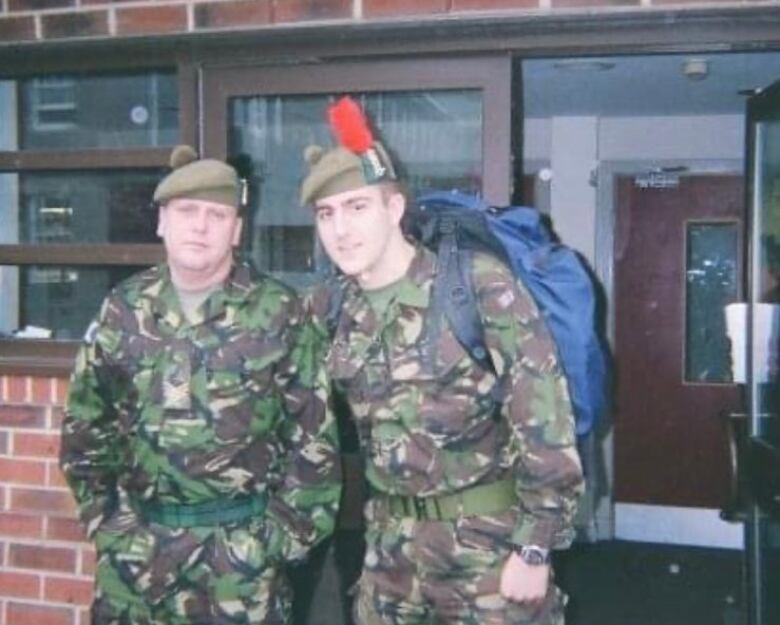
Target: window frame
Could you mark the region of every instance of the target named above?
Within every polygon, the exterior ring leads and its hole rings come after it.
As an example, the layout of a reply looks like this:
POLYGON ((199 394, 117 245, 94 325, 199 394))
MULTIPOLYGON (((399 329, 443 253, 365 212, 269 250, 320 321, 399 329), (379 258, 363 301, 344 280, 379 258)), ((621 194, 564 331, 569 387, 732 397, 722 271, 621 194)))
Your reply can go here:
MULTIPOLYGON (((167 167, 172 146, 136 147, 126 149, 106 148, 75 148, 32 150, 0 151, 0 174, 19 174, 41 172, 52 173, 74 171, 133 171, 141 169, 163 169, 167 167)), ((45 244, 17 243, 13 244, 0 244, 0 265, 20 267, 31 266, 66 266, 95 268, 109 266, 150 265, 165 259, 162 244, 102 243, 45 244)), ((196 145, 195 114, 195 70, 190 64, 159 60, 153 64, 119 63, 113 67, 70 71, 61 67, 49 68, 43 65, 38 72, 19 73, 3 72, 2 80, 15 81, 58 74, 89 76, 161 70, 174 72, 177 80, 179 111, 178 121, 179 125, 178 141, 196 145)), ((79 342, 74 340, 0 338, 0 374, 61 376, 70 372, 79 342)))

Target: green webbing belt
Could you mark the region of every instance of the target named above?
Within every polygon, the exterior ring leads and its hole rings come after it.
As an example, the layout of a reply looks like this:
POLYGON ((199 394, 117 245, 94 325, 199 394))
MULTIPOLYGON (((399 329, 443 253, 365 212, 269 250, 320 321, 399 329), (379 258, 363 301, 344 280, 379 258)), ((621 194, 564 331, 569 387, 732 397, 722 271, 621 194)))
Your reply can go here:
POLYGON ((149 501, 134 500, 133 505, 145 521, 162 525, 173 528, 205 527, 242 521, 250 517, 261 515, 265 512, 267 501, 267 495, 249 495, 235 498, 224 497, 196 504, 165 504, 149 501))
POLYGON ((422 497, 401 496, 397 495, 379 496, 374 497, 391 517, 410 517, 419 520, 448 521, 465 516, 498 514, 509 510, 517 501, 514 480, 509 479, 471 487, 453 494, 422 497))

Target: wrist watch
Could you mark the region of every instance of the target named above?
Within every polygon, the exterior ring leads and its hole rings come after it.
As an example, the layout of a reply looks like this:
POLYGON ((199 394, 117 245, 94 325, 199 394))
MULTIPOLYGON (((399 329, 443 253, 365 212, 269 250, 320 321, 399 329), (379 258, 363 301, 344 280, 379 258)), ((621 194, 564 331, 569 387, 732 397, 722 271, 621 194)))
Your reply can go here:
POLYGON ((513 545, 513 551, 518 554, 525 563, 532 566, 536 566, 549 564, 551 560, 550 555, 550 550, 536 545, 513 545))

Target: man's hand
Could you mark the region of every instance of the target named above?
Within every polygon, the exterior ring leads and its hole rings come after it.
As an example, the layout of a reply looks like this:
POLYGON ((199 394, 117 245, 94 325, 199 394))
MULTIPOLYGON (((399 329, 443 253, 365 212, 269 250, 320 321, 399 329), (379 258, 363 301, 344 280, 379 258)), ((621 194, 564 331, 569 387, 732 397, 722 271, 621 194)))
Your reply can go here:
POLYGON ((507 559, 501 574, 500 585, 500 593, 506 600, 526 604, 538 604, 545 598, 548 589, 550 574, 550 564, 529 565, 516 553, 512 552, 507 559))

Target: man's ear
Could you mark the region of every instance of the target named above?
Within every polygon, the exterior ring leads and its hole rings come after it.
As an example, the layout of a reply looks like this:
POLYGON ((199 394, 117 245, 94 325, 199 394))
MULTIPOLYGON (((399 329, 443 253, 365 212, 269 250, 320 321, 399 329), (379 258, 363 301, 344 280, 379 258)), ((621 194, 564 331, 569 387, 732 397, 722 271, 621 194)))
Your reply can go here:
POLYGON ((406 198, 401 192, 395 192, 388 198, 387 205, 392 217, 394 225, 400 225, 402 219, 406 209, 406 198))
POLYGON ((161 238, 163 238, 165 231, 165 213, 164 215, 165 207, 161 205, 158 210, 158 222, 156 231, 156 235, 161 238))
POLYGON ((243 225, 243 218, 239 217, 238 216, 234 229, 232 243, 233 247, 238 247, 241 241, 241 236, 243 225))

